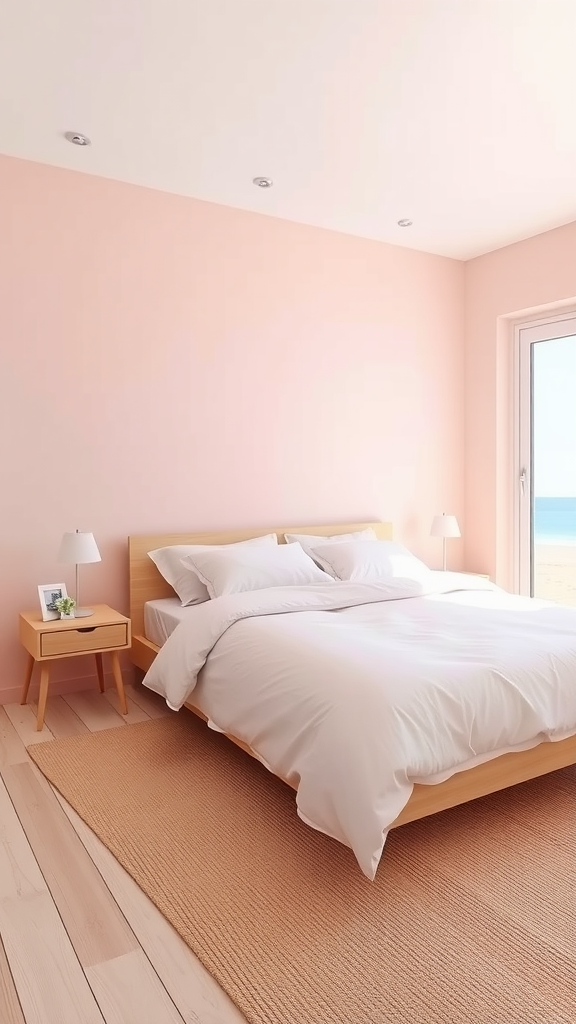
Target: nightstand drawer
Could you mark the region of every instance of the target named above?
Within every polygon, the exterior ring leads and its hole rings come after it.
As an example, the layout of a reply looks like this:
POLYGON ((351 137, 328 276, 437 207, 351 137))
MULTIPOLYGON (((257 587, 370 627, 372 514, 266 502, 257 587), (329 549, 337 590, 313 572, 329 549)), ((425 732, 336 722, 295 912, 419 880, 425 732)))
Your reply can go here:
POLYGON ((70 654, 79 654, 95 650, 122 647, 127 644, 127 622, 93 627, 83 626, 42 633, 41 638, 40 651, 41 657, 60 656, 70 654))

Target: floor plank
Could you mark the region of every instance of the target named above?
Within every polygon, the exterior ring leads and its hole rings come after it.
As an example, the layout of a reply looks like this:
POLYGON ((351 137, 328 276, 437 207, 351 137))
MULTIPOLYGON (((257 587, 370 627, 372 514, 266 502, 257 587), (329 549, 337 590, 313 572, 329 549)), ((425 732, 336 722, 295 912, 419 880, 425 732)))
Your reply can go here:
MULTIPOLYGON (((150 717, 145 710, 144 710, 130 698, 126 692, 126 698, 128 710, 128 714, 122 717, 125 724, 133 724, 144 721, 149 721, 150 717)), ((118 714, 121 714, 118 696, 116 689, 108 688, 105 692, 105 698, 118 714)))
POLYGON ((45 779, 28 764, 19 764, 4 769, 4 781, 17 814, 82 966, 86 967, 120 956, 137 948, 137 941, 100 875, 45 779))
POLYGON ((25 1018, 29 1024, 103 1024, 103 1018, 49 893, 42 892, 32 895, 0 900, 0 925, 7 956, 25 1018))
POLYGON ((4 783, 0 781, 0 900, 7 898, 32 896, 47 891, 46 884, 15 811, 4 783))
MULTIPOLYGON (((45 714, 45 723, 54 737, 59 738, 76 735, 90 731, 87 727, 64 700, 61 696, 55 696, 48 699, 45 714)), ((36 702, 31 702, 30 706, 35 716, 37 712, 37 706, 36 702)))
POLYGON ((125 724, 123 716, 117 713, 106 699, 105 695, 95 691, 85 691, 80 693, 66 694, 63 698, 90 731, 99 731, 105 729, 114 728, 125 724))
POLYGON ((166 919, 96 836, 60 795, 56 794, 59 801, 132 928, 137 938, 182 1016, 186 1024, 246 1024, 245 1018, 166 919))
MULTIPOLYGON (((0 782, 0 931, 11 973, 26 1021, 30 1024, 101 1024, 103 1020, 26 837, 4 784, 0 782)), ((32 770, 30 765, 23 764, 5 768, 6 772, 22 769, 32 770)))
POLYGON ((0 706, 0 771, 7 765, 30 761, 25 748, 25 747, 3 707, 0 706))
POLYGON ((164 717, 174 713, 168 707, 163 699, 158 695, 147 689, 140 684, 127 684, 125 687, 126 694, 147 713, 150 718, 164 717))
POLYGON ((25 1024, 24 1018, 4 948, 1 938, 0 939, 0 1021, 4 1024, 25 1024))
MULTIPOLYGON (((48 837, 47 862, 42 862, 48 882, 58 891, 51 874, 61 862, 63 869, 73 866, 72 907, 91 896, 95 876, 125 921, 134 944, 130 952, 87 966, 83 972, 40 868, 5 787, 0 781, 0 931, 7 934, 8 978, 12 977, 28 1024, 103 1024, 103 1018, 86 980, 86 973, 107 1016, 106 1023, 150 1024, 247 1024, 243 1016, 168 922, 81 819, 47 783, 27 756, 24 743, 53 741, 52 730, 46 727, 39 735, 35 730, 35 706, 12 705, 7 713, 0 708, 0 766, 29 830, 40 860, 42 847, 48 837), (76 875, 78 856, 69 837, 59 846, 58 812, 69 822, 92 865, 84 877, 76 875), (135 992, 142 990, 147 997, 135 1003, 135 992), (31 775, 35 782, 30 792, 26 788, 31 775), (16 766, 23 765, 28 769, 23 774, 16 766), (148 1006, 156 1009, 146 1018, 148 1006)), ((107 698, 95 692, 51 698, 53 733, 59 736, 119 725, 123 720, 107 698)), ((129 684, 126 688, 132 702, 149 717, 160 717, 171 713, 160 697, 129 684)), ((22 1013, 12 1021, 2 1003, 2 966, 0 958, 0 1024, 22 1024, 22 1013)), ((82 953, 84 938, 79 938, 84 928, 80 914, 69 928, 82 953)), ((103 953, 111 952, 104 939, 103 953)), ((61 891, 63 909, 65 889, 61 891)))
POLYGON ((37 732, 36 725, 37 718, 30 705, 23 705, 12 703, 4 705, 4 709, 16 731, 26 747, 27 746, 36 743, 49 742, 54 738, 48 727, 44 725, 43 731, 37 732))
POLYGON ((182 1016, 178 1012, 142 950, 136 950, 113 960, 91 967, 87 971, 87 978, 108 1024, 184 1024, 182 1016))

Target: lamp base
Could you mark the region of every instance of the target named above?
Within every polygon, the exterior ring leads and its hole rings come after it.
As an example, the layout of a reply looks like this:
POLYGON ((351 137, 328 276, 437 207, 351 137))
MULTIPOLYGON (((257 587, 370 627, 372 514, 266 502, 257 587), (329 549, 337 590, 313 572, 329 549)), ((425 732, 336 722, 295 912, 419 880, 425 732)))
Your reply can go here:
POLYGON ((93 609, 83 608, 74 608, 74 617, 79 618, 88 617, 94 614, 93 609))

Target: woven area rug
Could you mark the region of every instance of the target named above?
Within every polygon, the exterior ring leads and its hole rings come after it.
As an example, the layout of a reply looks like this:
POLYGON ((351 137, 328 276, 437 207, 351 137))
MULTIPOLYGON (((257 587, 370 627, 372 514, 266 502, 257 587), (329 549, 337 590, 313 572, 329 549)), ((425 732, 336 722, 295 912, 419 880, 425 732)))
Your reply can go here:
POLYGON ((574 1024, 576 1017, 576 772, 571 768, 401 828, 390 835, 375 883, 364 879, 350 851, 299 822, 293 792, 233 745, 184 711, 171 717, 29 747, 29 755, 149 896, 253 1024, 574 1024))

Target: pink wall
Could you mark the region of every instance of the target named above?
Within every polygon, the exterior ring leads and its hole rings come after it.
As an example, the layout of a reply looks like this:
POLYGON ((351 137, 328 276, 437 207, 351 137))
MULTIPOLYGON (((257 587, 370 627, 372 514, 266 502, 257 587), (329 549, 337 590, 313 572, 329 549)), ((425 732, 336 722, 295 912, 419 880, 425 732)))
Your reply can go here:
POLYGON ((513 470, 513 383, 512 378, 513 320, 534 315, 535 319, 548 308, 576 304, 576 222, 482 256, 467 263, 465 269, 466 347, 466 530, 465 553, 466 565, 491 574, 504 586, 512 586, 513 470))
MULTIPOLYGON (((129 533, 390 518, 401 536, 432 563, 439 558, 439 544, 428 537, 431 517, 440 510, 463 514, 463 266, 455 261, 29 162, 0 157, 0 193, 1 483, 0 700, 14 700, 25 663, 17 642, 17 611, 37 604, 37 583, 65 580, 73 590, 73 571, 55 562, 61 532, 77 528, 95 531, 103 563, 85 567, 83 599, 127 609, 126 537, 129 533)), ((75 675, 92 673, 92 665, 73 662, 75 675)), ((454 568, 460 564, 460 541, 451 547, 454 568)), ((65 665, 54 670, 54 680, 65 678, 65 665)))

